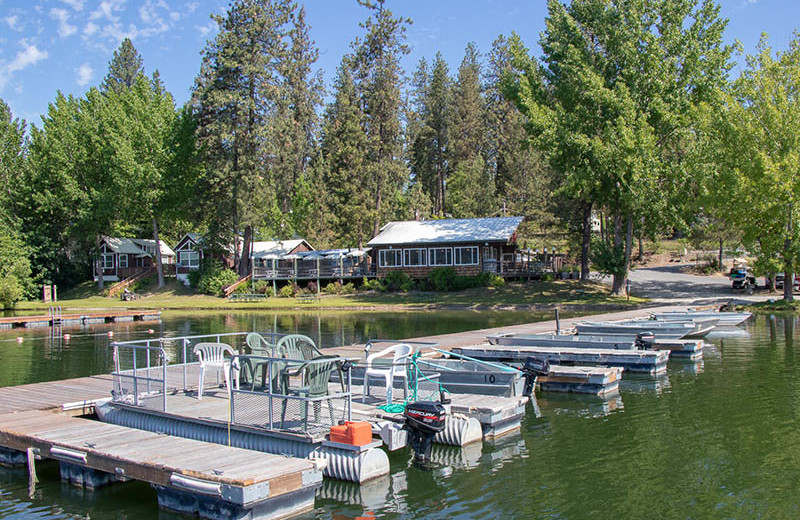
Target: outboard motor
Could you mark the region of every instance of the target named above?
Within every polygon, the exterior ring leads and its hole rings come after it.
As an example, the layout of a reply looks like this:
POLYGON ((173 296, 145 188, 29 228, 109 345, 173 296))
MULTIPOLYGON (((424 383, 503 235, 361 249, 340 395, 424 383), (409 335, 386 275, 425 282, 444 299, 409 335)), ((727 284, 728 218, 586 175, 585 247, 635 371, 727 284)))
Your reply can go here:
POLYGON ((525 378, 525 383, 523 395, 532 395, 533 393, 537 377, 541 375, 548 375, 550 371, 550 365, 548 360, 544 358, 531 357, 527 357, 521 369, 525 378))
POLYGON ((649 350, 653 348, 653 344, 655 340, 655 336, 653 332, 648 331, 644 331, 637 334, 635 340, 635 345, 638 350, 649 350))
POLYGON ((414 461, 420 463, 430 462, 431 444, 435 435, 444 430, 446 421, 446 409, 441 403, 429 401, 417 401, 406 405, 404 413, 405 428, 408 432, 410 447, 414 450, 415 456, 414 461))

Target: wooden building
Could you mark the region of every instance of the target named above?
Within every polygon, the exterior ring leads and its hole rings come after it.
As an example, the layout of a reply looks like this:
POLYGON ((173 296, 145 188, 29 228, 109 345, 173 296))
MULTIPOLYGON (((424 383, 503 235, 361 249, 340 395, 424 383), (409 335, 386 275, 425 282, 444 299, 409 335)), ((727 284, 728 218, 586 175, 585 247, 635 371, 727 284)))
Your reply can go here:
POLYGON ((522 271, 516 244, 516 232, 524 217, 498 217, 494 218, 459 219, 389 222, 369 243, 377 268, 377 278, 385 277, 392 270, 401 270, 413 278, 426 278, 433 269, 440 267, 451 267, 460 275, 476 275, 482 272, 492 272, 504 276, 515 276, 522 271))
MULTIPOLYGON (((151 239, 144 239, 109 237, 104 237, 100 244, 98 263, 95 263, 94 274, 95 282, 98 278, 98 270, 101 270, 104 281, 120 281, 154 268, 156 264, 155 255, 155 241, 151 239)), ((160 252, 163 266, 172 266, 175 262, 175 252, 164 242, 160 240, 160 252)))

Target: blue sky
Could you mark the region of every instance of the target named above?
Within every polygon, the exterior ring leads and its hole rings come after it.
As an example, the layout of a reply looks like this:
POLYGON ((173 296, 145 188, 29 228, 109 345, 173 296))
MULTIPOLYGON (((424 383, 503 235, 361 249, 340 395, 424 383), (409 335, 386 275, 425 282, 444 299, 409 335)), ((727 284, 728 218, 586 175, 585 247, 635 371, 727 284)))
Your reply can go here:
MULTIPOLYGON (((79 95, 101 82, 112 54, 124 37, 130 37, 142 56, 148 74, 157 69, 179 105, 187 100, 201 61, 200 51, 217 30, 209 16, 212 12, 223 13, 228 1, 172 0, 0 0, 0 97, 10 105, 14 115, 40 126, 40 118, 58 91, 79 95)), ((544 23, 546 0, 387 0, 386 5, 397 14, 412 18, 414 22, 407 32, 411 52, 403 64, 409 75, 421 57, 431 58, 440 50, 453 71, 459 66, 467 42, 474 41, 481 53, 487 53, 496 36, 517 31, 535 54, 539 54, 537 42, 544 23)), ((730 20, 726 37, 728 41, 741 40, 746 53, 753 53, 761 32, 768 32, 773 49, 784 49, 800 25, 800 2, 796 0, 721 0, 722 14, 730 20)), ((325 73, 326 87, 330 85, 336 66, 354 38, 362 34, 359 24, 368 14, 355 0, 306 0, 305 4, 312 35, 320 50, 319 66, 325 73)))

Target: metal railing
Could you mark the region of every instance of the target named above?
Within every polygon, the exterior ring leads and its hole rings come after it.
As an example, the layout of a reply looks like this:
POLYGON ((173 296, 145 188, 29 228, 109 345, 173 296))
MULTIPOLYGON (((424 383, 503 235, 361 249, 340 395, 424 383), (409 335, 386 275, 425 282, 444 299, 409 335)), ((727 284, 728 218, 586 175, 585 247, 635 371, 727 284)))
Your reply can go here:
POLYGON ((374 266, 368 267, 361 265, 346 265, 342 266, 320 265, 319 267, 298 265, 297 268, 280 266, 276 268, 270 268, 257 266, 253 268, 253 279, 280 280, 305 279, 328 279, 349 278, 374 277, 376 273, 374 266))
MULTIPOLYGON (((273 346, 271 357, 255 355, 238 355, 231 357, 228 366, 230 382, 240 374, 245 364, 250 367, 249 378, 237 388, 230 388, 230 424, 315 434, 325 431, 342 420, 350 420, 352 413, 352 399, 349 361, 338 356, 326 356, 310 360, 291 359, 275 357, 274 344, 285 334, 261 333, 273 346), (340 377, 341 390, 323 395, 308 395, 305 378, 316 366, 333 362, 340 377), (263 374, 261 387, 257 388, 256 379, 259 369, 263 374), (274 384, 277 380, 281 382, 280 388, 274 384)), ((118 342, 112 343, 114 364, 112 402, 168 413, 170 396, 196 389, 201 364, 192 351, 193 344, 204 342, 228 343, 237 351, 243 350, 248 332, 238 332, 118 342)), ((218 373, 216 382, 208 373, 204 387, 222 384, 218 373)))

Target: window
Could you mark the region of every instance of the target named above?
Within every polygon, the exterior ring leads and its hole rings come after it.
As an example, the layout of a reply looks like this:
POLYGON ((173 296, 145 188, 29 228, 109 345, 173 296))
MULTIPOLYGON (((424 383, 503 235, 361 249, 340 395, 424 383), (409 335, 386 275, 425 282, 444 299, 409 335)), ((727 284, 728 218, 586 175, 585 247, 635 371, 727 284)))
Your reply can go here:
POLYGON ((179 251, 179 261, 180 265, 184 267, 195 268, 199 267, 200 261, 200 256, 198 251, 179 251))
POLYGON ((426 249, 406 249, 403 251, 404 255, 404 266, 426 266, 426 261, 425 257, 426 255, 426 249))
POLYGON ((455 256, 455 265, 478 265, 478 246, 470 246, 468 247, 458 247, 454 248, 455 256))
POLYGON ((114 253, 102 253, 102 261, 103 269, 113 269, 115 265, 114 258, 114 253))
POLYGON ((379 250, 379 267, 402 267, 402 250, 396 250, 388 249, 386 250, 379 250))
POLYGON ((128 266, 128 255, 126 254, 120 254, 119 257, 119 267, 122 268, 127 268, 128 266))
POLYGON ((429 260, 428 264, 431 266, 443 266, 452 265, 452 248, 431 248, 427 250, 429 255, 429 260))

